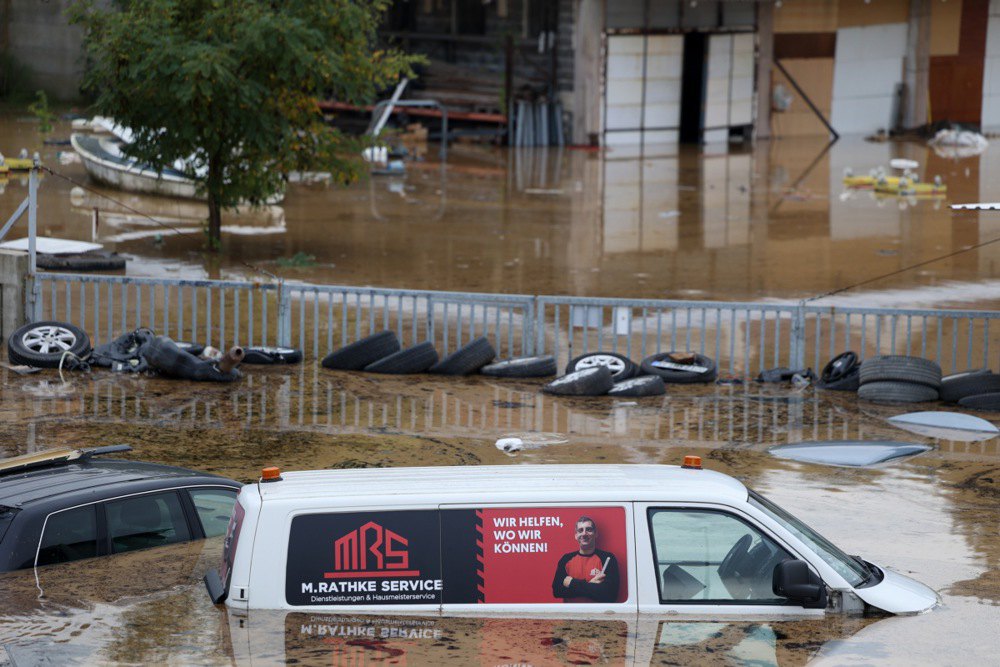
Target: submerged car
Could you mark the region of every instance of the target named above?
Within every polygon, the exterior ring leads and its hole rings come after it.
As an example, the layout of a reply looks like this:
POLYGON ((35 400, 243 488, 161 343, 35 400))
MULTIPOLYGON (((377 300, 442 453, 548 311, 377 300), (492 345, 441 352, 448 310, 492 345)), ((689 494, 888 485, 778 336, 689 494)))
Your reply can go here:
POLYGON ((127 444, 87 449, 55 449, 0 461, 0 571, 9 571, 114 554, 220 535, 224 534, 240 484, 234 480, 177 467, 135 461, 106 459, 102 455, 131 451, 127 444))
POLYGON ((281 473, 277 468, 265 469, 259 482, 241 489, 229 525, 220 570, 208 572, 204 580, 214 602, 224 602, 234 610, 271 609, 332 612, 491 613, 659 613, 786 616, 877 611, 899 614, 920 613, 938 604, 935 591, 894 571, 846 554, 796 518, 730 476, 702 469, 699 457, 686 457, 684 465, 542 465, 336 470, 281 473))

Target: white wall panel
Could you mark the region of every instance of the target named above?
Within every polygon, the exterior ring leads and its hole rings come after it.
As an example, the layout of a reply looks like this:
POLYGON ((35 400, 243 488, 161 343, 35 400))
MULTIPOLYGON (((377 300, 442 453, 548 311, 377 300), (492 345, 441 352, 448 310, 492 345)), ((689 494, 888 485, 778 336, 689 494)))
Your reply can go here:
POLYGON ((895 87, 903 80, 903 60, 905 55, 907 24, 897 23, 838 29, 837 33, 831 117, 831 123, 838 132, 844 134, 870 133, 890 126, 895 87))
POLYGON ((987 132, 995 132, 1000 131, 1000 0, 990 0, 984 63, 983 96, 981 115, 981 125, 983 130, 987 132))

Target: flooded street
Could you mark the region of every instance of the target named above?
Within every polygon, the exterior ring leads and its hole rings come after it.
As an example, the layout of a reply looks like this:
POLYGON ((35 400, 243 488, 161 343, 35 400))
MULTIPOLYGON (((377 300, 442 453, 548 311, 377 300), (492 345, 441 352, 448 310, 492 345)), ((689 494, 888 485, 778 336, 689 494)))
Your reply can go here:
MULTIPOLYGON (((1000 151, 958 160, 943 158, 921 143, 870 143, 847 137, 831 146, 814 139, 775 141, 750 149, 711 144, 702 151, 687 147, 650 147, 641 157, 619 148, 605 155, 570 149, 499 149, 475 144, 452 144, 443 169, 432 144, 426 162, 410 163, 406 176, 374 176, 345 189, 331 184, 290 184, 282 206, 224 220, 223 255, 203 253, 202 207, 198 203, 138 196, 96 187, 115 202, 87 192, 71 197, 72 181, 47 175, 40 188, 40 233, 77 240, 95 240, 131 258, 128 275, 149 276, 268 279, 269 273, 294 281, 416 289, 589 296, 742 300, 807 298, 1000 237, 1000 213, 950 211, 947 203, 989 201, 1000 166, 1000 151), (945 200, 887 197, 864 190, 845 192, 841 179, 846 167, 861 175, 894 157, 917 159, 924 180, 940 176, 949 188, 945 200)), ((845 297, 857 304, 895 306, 996 302, 999 284, 994 282, 1000 245, 988 245, 870 285, 845 297)), ((92 186, 81 163, 61 165, 57 154, 73 150, 68 146, 43 145, 33 122, 9 116, 0 125, 0 149, 9 155, 23 147, 41 152, 43 162, 68 179, 92 186)), ((24 183, 12 176, 0 201, 0 213, 5 219, 27 193, 24 183)), ((62 122, 50 137, 68 139, 68 123, 62 122)))
POLYGON ((422 377, 391 379, 325 370, 309 363, 293 371, 253 370, 236 386, 200 386, 194 396, 183 382, 92 373, 57 391, 55 371, 24 378, 4 370, 1 395, 3 456, 65 444, 88 446, 129 441, 136 448, 128 457, 193 467, 251 482, 263 465, 280 464, 284 469, 377 466, 602 462, 678 463, 685 454, 700 454, 710 467, 736 476, 799 516, 839 545, 929 584, 943 597, 942 607, 920 617, 823 619, 811 621, 659 619, 586 620, 394 618, 251 612, 248 617, 231 617, 211 604, 199 578, 220 557, 220 541, 173 546, 170 555, 156 550, 39 569, 5 574, 0 641, 30 665, 40 653, 65 661, 151 662, 269 664, 293 660, 303 664, 399 662, 629 664, 710 662, 722 655, 730 663, 799 664, 826 658, 830 663, 959 664, 990 661, 994 648, 991 637, 1000 619, 1000 444, 995 438, 976 442, 939 440, 910 435, 885 421, 898 409, 857 404, 856 397, 809 389, 794 393, 757 386, 672 389, 666 397, 634 400, 552 398, 539 394, 536 382, 422 377), (872 469, 837 468, 778 460, 765 451, 773 444, 830 438, 898 439, 935 445, 927 454, 872 469), (522 434, 526 448, 510 456, 493 447, 496 437, 522 434))
MULTIPOLYGON (((733 475, 798 516, 848 552, 891 567, 936 589, 943 605, 922 616, 808 620, 652 618, 576 619, 436 618, 253 612, 241 617, 211 604, 200 577, 220 559, 221 539, 0 575, 0 664, 120 664, 610 664, 987 664, 995 661, 1000 613, 1000 439, 954 440, 914 436, 886 421, 906 409, 859 402, 855 394, 747 385, 669 386, 667 396, 635 399, 550 397, 539 392, 542 381, 482 377, 380 376, 326 370, 310 355, 299 367, 248 367, 236 384, 202 384, 94 370, 60 377, 53 369, 25 376, 0 368, 0 458, 60 446, 133 445, 130 458, 190 467, 251 483, 268 464, 288 470, 385 466, 611 462, 679 464, 687 453, 701 455, 706 467, 733 475), (777 459, 766 451, 774 445, 826 439, 904 440, 934 447, 920 456, 871 468, 839 468, 777 459), (507 455, 493 444, 505 434, 524 438, 524 450, 507 455)), ((109 193, 129 208, 86 194, 71 197, 71 180, 45 175, 40 188, 39 234, 99 242, 129 257, 128 275, 260 279, 262 270, 295 281, 463 291, 732 300, 801 299, 1000 237, 1000 212, 951 212, 946 203, 996 200, 1000 150, 954 162, 918 144, 871 144, 850 138, 829 147, 808 141, 776 141, 751 150, 669 150, 640 157, 566 150, 510 151, 463 144, 451 146, 447 167, 431 162, 411 166, 406 178, 378 177, 348 187, 290 184, 283 207, 224 219, 223 255, 205 254, 197 204, 109 193), (892 157, 916 158, 929 178, 939 173, 950 188, 946 201, 878 199, 870 192, 842 193, 843 168, 862 174, 892 157)), ((859 305, 1000 307, 1000 244, 988 245, 837 297, 859 305)), ((33 124, 9 116, 0 123, 0 151, 13 155, 24 145, 65 178, 91 185, 81 164, 58 164, 67 146, 43 146, 33 124)), ((0 197, 0 214, 7 218, 28 190, 13 176, 0 197)), ((65 122, 51 136, 69 137, 65 122)))

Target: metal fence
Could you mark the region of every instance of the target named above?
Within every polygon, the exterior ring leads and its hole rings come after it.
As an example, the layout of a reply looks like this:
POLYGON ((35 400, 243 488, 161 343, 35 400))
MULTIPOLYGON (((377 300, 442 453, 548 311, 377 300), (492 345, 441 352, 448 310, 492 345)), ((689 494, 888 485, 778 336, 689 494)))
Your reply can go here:
POLYGON ((612 351, 639 360, 656 353, 674 350, 695 351, 715 359, 722 373, 749 376, 773 366, 821 368, 833 355, 850 348, 864 358, 878 354, 912 354, 937 361, 946 372, 991 364, 1000 344, 999 312, 938 309, 887 309, 767 303, 615 299, 445 292, 317 285, 38 273, 34 289, 34 320, 68 320, 87 330, 96 345, 143 325, 174 338, 222 347, 233 345, 296 346, 317 359, 334 349, 381 330, 394 330, 406 347, 429 339, 443 356, 479 336, 487 336, 502 358, 534 354, 553 354, 561 365, 577 355, 598 351, 612 351))

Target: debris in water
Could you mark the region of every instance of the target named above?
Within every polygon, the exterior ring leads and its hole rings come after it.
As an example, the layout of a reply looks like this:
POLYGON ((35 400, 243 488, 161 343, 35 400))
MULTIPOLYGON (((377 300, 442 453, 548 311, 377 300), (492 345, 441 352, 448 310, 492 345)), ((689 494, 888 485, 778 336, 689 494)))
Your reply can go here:
POLYGON ((523 449, 523 442, 521 438, 513 437, 504 437, 506 438, 501 438, 496 441, 495 446, 500 450, 506 453, 511 454, 520 450, 523 449))
POLYGON ((995 437, 1000 431, 994 424, 982 418, 967 414, 944 411, 924 411, 898 415, 887 419, 891 424, 907 431, 928 437, 957 441, 965 441, 969 442, 989 439, 995 437))
POLYGON ((775 446, 768 449, 769 453, 779 458, 803 462, 842 467, 866 467, 921 454, 934 448, 923 444, 892 441, 870 441, 840 440, 838 441, 822 441, 798 443, 775 446))

